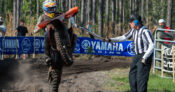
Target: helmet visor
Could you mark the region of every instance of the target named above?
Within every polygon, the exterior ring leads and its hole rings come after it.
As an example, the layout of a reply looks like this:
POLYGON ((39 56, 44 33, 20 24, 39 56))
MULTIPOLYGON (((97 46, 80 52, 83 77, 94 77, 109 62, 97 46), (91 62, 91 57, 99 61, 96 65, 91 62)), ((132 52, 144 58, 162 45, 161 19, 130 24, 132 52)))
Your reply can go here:
POLYGON ((56 7, 47 7, 47 9, 45 11, 49 13, 55 13, 56 11, 56 7))

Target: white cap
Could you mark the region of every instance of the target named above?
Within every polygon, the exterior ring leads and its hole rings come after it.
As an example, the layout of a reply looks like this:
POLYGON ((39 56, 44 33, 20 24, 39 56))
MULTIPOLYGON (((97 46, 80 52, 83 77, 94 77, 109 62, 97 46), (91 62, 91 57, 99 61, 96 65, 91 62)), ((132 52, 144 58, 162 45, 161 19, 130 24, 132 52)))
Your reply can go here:
POLYGON ((159 19, 158 23, 165 23, 165 20, 163 19, 159 19))

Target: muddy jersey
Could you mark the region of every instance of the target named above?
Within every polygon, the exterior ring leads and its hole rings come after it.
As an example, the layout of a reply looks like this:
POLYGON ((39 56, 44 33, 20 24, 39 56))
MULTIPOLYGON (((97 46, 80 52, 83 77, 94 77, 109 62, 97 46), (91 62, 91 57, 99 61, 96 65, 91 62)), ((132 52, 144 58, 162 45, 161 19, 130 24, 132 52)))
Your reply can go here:
MULTIPOLYGON (((38 28, 38 24, 42 23, 40 22, 46 21, 54 18, 51 18, 48 16, 44 14, 42 14, 39 18, 37 22, 37 26, 36 24, 34 31, 35 33, 39 31, 38 28)), ((63 13, 55 13, 55 17, 56 17, 62 14, 63 13)))

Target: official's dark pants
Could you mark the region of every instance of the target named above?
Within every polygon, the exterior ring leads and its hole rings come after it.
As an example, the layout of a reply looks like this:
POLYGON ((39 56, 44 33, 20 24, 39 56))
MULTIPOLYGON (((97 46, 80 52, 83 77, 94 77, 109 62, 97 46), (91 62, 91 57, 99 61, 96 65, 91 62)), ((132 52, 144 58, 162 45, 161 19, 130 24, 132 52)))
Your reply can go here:
POLYGON ((144 54, 144 53, 142 54, 138 54, 137 56, 137 54, 133 57, 133 61, 130 67, 129 78, 130 85, 131 91, 132 92, 147 92, 147 85, 149 77, 150 68, 151 68, 152 59, 152 55, 146 60, 146 64, 143 64, 141 61, 144 54))

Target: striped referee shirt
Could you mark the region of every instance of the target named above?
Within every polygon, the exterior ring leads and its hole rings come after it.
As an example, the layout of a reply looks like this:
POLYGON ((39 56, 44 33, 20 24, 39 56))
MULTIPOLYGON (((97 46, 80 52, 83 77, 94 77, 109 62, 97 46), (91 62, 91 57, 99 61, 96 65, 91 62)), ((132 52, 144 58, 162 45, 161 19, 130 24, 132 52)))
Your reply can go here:
POLYGON ((138 29, 132 29, 128 32, 122 36, 117 37, 113 38, 109 38, 113 41, 117 41, 118 42, 127 40, 131 38, 133 39, 134 44, 134 48, 135 54, 140 54, 145 53, 143 57, 145 59, 146 59, 153 53, 154 45, 153 40, 153 36, 150 30, 149 30, 144 26, 141 27, 141 28, 137 30, 138 29))

